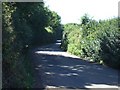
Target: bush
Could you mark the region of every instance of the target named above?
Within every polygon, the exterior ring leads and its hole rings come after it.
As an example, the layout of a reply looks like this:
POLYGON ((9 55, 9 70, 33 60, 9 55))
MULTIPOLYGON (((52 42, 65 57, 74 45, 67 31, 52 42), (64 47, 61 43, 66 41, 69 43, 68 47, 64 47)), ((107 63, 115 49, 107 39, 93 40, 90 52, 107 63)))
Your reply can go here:
POLYGON ((13 2, 3 2, 2 5, 2 30, 3 37, 2 42, 2 49, 3 60, 2 64, 3 68, 3 81, 2 79, 3 84, 3 88, 28 88, 32 87, 33 82, 32 73, 32 62, 28 56, 28 52, 31 47, 36 44, 42 45, 47 43, 47 44, 55 41, 57 37, 56 36, 58 29, 61 31, 60 17, 54 12, 50 11, 47 7, 44 7, 44 3, 33 3, 35 2, 30 3, 24 2, 25 3, 13 2), (51 32, 48 32, 45 28, 47 27, 51 27, 51 32))
POLYGON ((120 32, 118 26, 118 18, 112 18, 114 19, 100 21, 98 22, 94 20, 90 19, 87 20, 87 23, 85 23, 85 19, 84 22, 85 24, 77 25, 77 29, 76 30, 76 25, 73 24, 65 25, 66 28, 63 29, 65 29, 64 32, 66 35, 66 37, 63 37, 62 45, 62 49, 63 47, 65 51, 66 50, 71 53, 81 57, 81 58, 91 60, 99 63, 103 63, 114 68, 119 68, 120 64, 119 57, 120 59, 120 54, 119 56, 120 50, 120 32), (73 28, 70 28, 71 27, 73 28))

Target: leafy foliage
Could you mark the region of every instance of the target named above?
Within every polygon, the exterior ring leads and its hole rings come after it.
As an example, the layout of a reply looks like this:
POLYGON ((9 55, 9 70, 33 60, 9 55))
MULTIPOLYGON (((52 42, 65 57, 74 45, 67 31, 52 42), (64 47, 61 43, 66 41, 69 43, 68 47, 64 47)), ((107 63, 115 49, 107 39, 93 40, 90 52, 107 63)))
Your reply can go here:
POLYGON ((89 61, 94 61, 100 63, 102 63, 115 68, 119 68, 120 64, 120 59, 119 61, 120 55, 119 56, 120 50, 120 31, 118 25, 119 18, 114 18, 109 20, 105 20, 97 22, 97 21, 90 19, 86 15, 82 17, 82 23, 76 26, 77 25, 73 24, 64 25, 64 32, 62 42, 62 46, 60 47, 64 50, 66 50, 71 53, 81 57, 81 58, 91 60, 89 61))
POLYGON ((3 88, 7 88, 12 87, 12 88, 16 87, 16 88, 20 87, 28 88, 32 87, 33 76, 32 71, 32 65, 31 61, 28 56, 28 54, 27 54, 32 45, 41 45, 53 42, 57 39, 57 32, 61 32, 62 34, 62 27, 60 23, 60 18, 56 13, 51 11, 46 7, 44 7, 44 3, 24 2, 25 3, 15 2, 6 2, 2 3, 2 17, 3 39, 2 47, 3 49, 3 88), (47 27, 47 31, 46 29, 47 27))

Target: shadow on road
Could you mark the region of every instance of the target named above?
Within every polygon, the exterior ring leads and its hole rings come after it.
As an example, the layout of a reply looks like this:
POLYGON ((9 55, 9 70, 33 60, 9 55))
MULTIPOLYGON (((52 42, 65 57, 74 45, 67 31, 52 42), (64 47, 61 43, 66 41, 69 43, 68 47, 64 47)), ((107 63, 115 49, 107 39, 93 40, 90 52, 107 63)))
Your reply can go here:
MULTIPOLYGON (((39 78, 42 78, 40 79, 45 86, 47 88, 55 88, 53 87, 62 88, 69 88, 73 89, 78 88, 89 88, 94 87, 99 88, 101 87, 116 88, 116 87, 118 83, 118 74, 117 70, 115 70, 111 68, 105 66, 99 65, 82 60, 80 58, 72 56, 65 52, 60 50, 59 45, 61 44, 56 43, 54 44, 53 44, 37 48, 34 50, 34 54, 35 68, 37 74, 38 72, 38 78, 36 83, 39 83, 39 78)), ((39 87, 38 85, 37 87, 39 87)))

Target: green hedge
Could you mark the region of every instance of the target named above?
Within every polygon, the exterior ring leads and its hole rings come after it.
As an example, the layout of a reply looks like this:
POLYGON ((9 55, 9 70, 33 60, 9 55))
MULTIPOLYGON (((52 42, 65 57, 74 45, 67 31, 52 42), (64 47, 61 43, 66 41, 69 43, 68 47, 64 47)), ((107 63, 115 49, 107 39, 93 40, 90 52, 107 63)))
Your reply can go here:
POLYGON ((120 64, 120 45, 120 31, 118 27, 118 18, 112 18, 114 19, 100 21, 98 22, 94 20, 90 19, 88 20, 90 21, 86 23, 88 24, 82 24, 75 26, 77 25, 71 24, 73 25, 69 24, 64 26, 64 35, 62 41, 62 46, 61 46, 63 50, 67 50, 67 51, 80 57, 84 59, 89 59, 87 60, 94 61, 100 63, 105 64, 114 68, 119 68, 120 64), (71 29, 72 26, 72 31, 71 29))
POLYGON ((29 49, 34 45, 37 44, 41 45, 50 43, 55 41, 56 39, 57 29, 59 29, 61 31, 60 17, 54 12, 50 11, 47 7, 44 7, 44 3, 26 2, 3 2, 2 5, 2 47, 3 63, 2 61, 3 69, 3 81, 2 79, 3 84, 3 88, 28 88, 32 87, 33 77, 32 70, 33 70, 32 66, 32 62, 29 57, 28 54, 29 49), (49 27, 51 28, 51 32, 49 32, 44 28, 46 28, 49 27), (52 22, 50 21, 53 20, 52 22))

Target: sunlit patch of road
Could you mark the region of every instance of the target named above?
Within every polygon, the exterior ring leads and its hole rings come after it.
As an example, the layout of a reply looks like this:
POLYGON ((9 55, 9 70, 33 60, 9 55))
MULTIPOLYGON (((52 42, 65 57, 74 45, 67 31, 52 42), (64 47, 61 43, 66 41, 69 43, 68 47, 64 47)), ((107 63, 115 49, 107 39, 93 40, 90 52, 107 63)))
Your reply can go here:
POLYGON ((60 51, 36 51, 35 53, 39 54, 52 55, 58 55, 67 57, 80 58, 78 56, 72 55, 68 53, 60 51))

